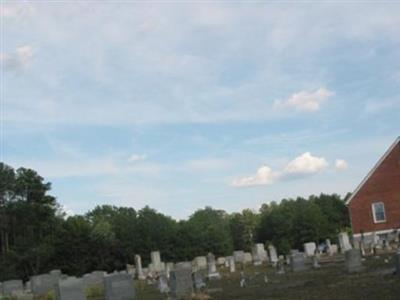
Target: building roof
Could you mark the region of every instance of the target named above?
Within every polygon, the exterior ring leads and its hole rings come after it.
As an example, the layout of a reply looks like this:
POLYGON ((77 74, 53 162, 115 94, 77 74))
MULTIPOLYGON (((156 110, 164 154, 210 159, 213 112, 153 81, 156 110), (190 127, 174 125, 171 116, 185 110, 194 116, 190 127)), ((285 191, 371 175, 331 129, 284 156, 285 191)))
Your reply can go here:
POLYGON ((374 166, 366 176, 363 180, 354 191, 351 196, 346 202, 346 205, 349 205, 352 200, 363 186, 366 182, 372 175, 381 164, 392 151, 400 142, 400 136, 399 136, 384 154, 374 166))

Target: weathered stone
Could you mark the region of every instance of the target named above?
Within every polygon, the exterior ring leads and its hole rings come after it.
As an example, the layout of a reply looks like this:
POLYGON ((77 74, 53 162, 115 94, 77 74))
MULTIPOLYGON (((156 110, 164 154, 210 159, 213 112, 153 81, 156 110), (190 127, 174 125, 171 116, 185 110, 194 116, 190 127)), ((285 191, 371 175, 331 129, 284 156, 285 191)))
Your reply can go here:
POLYGON ((160 275, 158 281, 158 288, 160 292, 160 293, 164 294, 165 293, 169 293, 170 289, 168 285, 168 278, 164 275, 160 275))
POLYGON ((225 257, 220 257, 218 258, 217 259, 216 265, 217 264, 219 266, 220 266, 224 265, 226 260, 225 257))
POLYGON ((261 243, 257 243, 259 244, 255 244, 252 248, 252 253, 253 261, 255 265, 258 265, 268 260, 268 254, 264 247, 265 246, 261 243))
POLYGON ((317 269, 321 267, 319 263, 318 258, 315 254, 313 257, 312 255, 312 265, 314 269, 317 269))
POLYGON ((140 255, 135 255, 135 265, 137 274, 137 278, 140 280, 144 280, 146 277, 143 271, 142 266, 141 259, 140 255))
POLYGON ((152 271, 157 272, 155 273, 160 273, 163 271, 165 271, 165 264, 161 261, 160 252, 158 251, 154 251, 152 252, 151 253, 151 257, 152 271))
POLYGON ((395 257, 394 261, 395 261, 396 274, 399 278, 400 276, 400 251, 396 253, 394 259, 395 257))
POLYGON ((171 296, 176 299, 181 299, 190 298, 192 294, 193 290, 192 269, 191 262, 182 262, 176 264, 175 270, 170 272, 170 278, 171 296))
POLYGON ((244 263, 248 264, 252 263, 253 259, 251 253, 247 252, 245 252, 244 255, 244 263))
POLYGON ((300 253, 295 253, 290 256, 290 258, 291 268, 293 272, 304 271, 309 269, 307 265, 306 264, 306 260, 304 254, 305 253, 298 252, 300 253))
POLYGON ((206 270, 207 268, 207 258, 204 256, 199 256, 194 258, 193 263, 194 270, 206 270))
POLYGON ((47 295, 50 291, 54 291, 54 287, 58 280, 56 276, 53 276, 49 274, 44 274, 40 275, 32 276, 30 280, 31 282, 31 289, 32 293, 36 296, 42 296, 47 295))
POLYGON ((92 273, 86 274, 83 277, 83 284, 85 289, 100 288, 102 289, 103 287, 103 281, 105 274, 105 272, 103 271, 93 271, 92 273))
POLYGON ((65 280, 59 280, 59 281, 56 286, 56 291, 55 295, 57 300, 86 300, 85 292, 84 287, 83 280, 81 279, 71 277, 65 280))
POLYGON ((303 244, 304 252, 307 255, 305 256, 311 257, 315 255, 316 251, 316 244, 313 242, 308 242, 310 243, 305 243, 303 244))
POLYGON ((341 251, 341 253, 345 253, 348 250, 352 249, 352 247, 349 240, 348 234, 345 232, 340 232, 338 236, 339 244, 341 251))
POLYGON ((206 287, 204 274, 200 271, 197 271, 192 274, 192 278, 194 283, 194 287, 196 291, 199 291, 206 287))
POLYGON ((236 264, 237 263, 244 263, 244 251, 240 250, 236 251, 234 251, 233 256, 236 264))
POLYGON ((22 280, 9 280, 2 283, 2 292, 4 296, 9 296, 18 293, 22 293, 23 291, 23 284, 22 280))
POLYGON ((216 267, 215 256, 211 253, 210 252, 207 256, 208 275, 208 278, 216 278, 216 279, 220 278, 220 274, 217 271, 216 267))
POLYGON ((363 269, 361 257, 361 253, 359 250, 355 249, 350 249, 345 252, 345 255, 346 269, 348 273, 352 273, 361 272, 363 269))
POLYGON ((232 256, 228 258, 229 266, 230 273, 234 273, 236 271, 236 267, 234 257, 232 257, 232 256))
POLYGON ((133 281, 130 275, 126 274, 111 274, 113 275, 108 275, 104 277, 105 296, 105 300, 131 300, 135 298, 135 292, 134 288, 133 281))
POLYGON ((276 249, 273 245, 269 245, 268 248, 269 256, 269 260, 274 266, 278 262, 278 258, 276 249))

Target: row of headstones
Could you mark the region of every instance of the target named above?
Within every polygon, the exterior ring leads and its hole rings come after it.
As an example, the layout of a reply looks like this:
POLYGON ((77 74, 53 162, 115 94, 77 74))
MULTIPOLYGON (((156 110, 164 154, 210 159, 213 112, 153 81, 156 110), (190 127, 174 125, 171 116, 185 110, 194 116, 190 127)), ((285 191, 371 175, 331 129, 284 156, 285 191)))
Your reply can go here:
POLYGON ((105 300, 112 300, 133 299, 135 294, 132 275, 124 273, 114 273, 108 274, 102 271, 95 271, 89 274, 86 274, 81 278, 63 275, 60 270, 55 270, 47 274, 32 276, 28 282, 24 285, 22 280, 11 280, 0 283, 0 295, 7 296, 23 297, 24 299, 36 297, 46 297, 53 291, 56 300, 85 300, 87 292, 92 288, 99 289, 105 296, 105 300))

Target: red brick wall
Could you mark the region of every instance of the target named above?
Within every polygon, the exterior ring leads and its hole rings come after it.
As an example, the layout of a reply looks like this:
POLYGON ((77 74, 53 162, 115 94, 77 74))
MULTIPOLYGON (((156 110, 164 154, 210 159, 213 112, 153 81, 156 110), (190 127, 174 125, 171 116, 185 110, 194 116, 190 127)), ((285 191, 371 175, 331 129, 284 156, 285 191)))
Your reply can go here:
POLYGON ((353 233, 377 231, 396 228, 400 228, 400 142, 390 153, 378 167, 353 198, 349 204, 353 233), (386 219, 386 223, 374 223, 372 208, 373 202, 383 202, 385 207, 386 219))

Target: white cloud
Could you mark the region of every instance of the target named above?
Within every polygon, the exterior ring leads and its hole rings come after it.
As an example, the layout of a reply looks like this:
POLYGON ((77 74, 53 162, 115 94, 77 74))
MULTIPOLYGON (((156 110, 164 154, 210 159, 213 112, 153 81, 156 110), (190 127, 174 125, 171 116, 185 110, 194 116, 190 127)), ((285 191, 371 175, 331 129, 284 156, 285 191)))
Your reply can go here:
POLYGON ((140 154, 132 154, 129 159, 129 162, 143 161, 144 160, 147 158, 147 155, 143 154, 139 155, 140 154))
POLYGON ((345 160, 341 159, 336 159, 335 164, 335 168, 339 170, 344 170, 348 168, 348 164, 345 160))
POLYGON ((28 45, 23 45, 25 46, 20 46, 16 48, 15 53, 12 55, 1 53, 0 56, 0 60, 6 69, 13 70, 22 70, 26 68, 31 62, 34 56, 34 52, 32 46, 28 45))
POLYGON ((328 163, 325 158, 312 156, 310 152, 305 152, 305 153, 297 157, 288 163, 284 170, 284 175, 292 175, 311 174, 319 172, 327 168, 329 164, 328 163))
POLYGON ((258 169, 256 174, 252 176, 244 177, 233 180, 232 184, 231 185, 235 187, 245 187, 261 185, 268 185, 273 183, 279 176, 277 173, 273 172, 271 168, 267 166, 263 166, 258 169))
POLYGON ((312 112, 320 110, 321 104, 326 101, 334 93, 324 88, 320 88, 314 92, 303 91, 293 94, 290 98, 282 100, 276 100, 274 103, 274 107, 278 109, 294 109, 300 111, 305 111, 312 112))
POLYGON ((260 185, 269 185, 277 181, 282 180, 295 176, 305 176, 314 174, 322 171, 326 169, 329 165, 325 158, 312 156, 310 152, 307 152, 303 154, 290 161, 282 171, 273 171, 269 166, 263 166, 258 169, 256 174, 252 176, 237 178, 230 184, 235 187, 246 187, 260 185))

